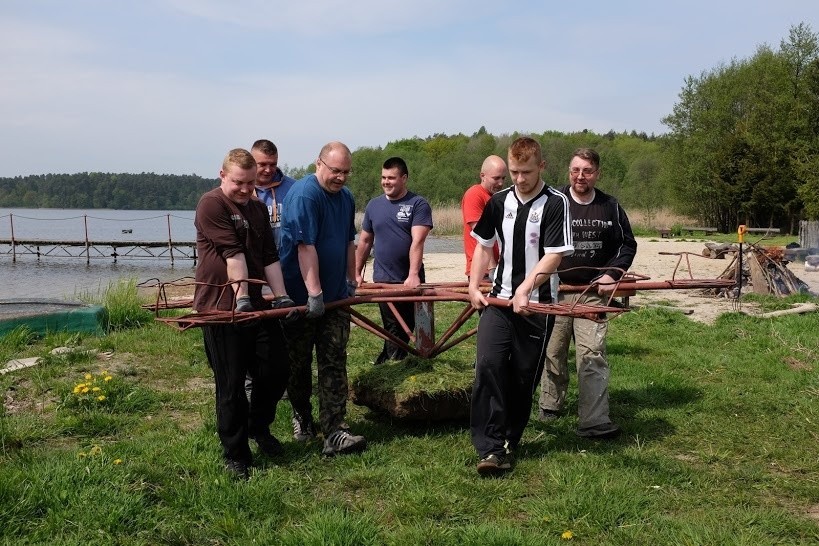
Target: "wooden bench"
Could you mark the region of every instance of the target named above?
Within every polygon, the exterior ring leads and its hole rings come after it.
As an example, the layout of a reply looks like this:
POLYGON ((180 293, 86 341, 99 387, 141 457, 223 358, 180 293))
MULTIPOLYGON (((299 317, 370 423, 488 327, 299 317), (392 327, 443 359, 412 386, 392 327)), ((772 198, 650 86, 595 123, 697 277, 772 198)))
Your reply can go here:
POLYGON ((716 227, 701 227, 693 226, 695 227, 687 226, 681 227, 681 231, 686 232, 693 236, 695 232, 702 232, 706 235, 714 233, 718 231, 716 227))
POLYGON ((671 230, 669 229, 659 229, 658 231, 661 238, 671 238, 671 230))
POLYGON ((781 228, 770 227, 768 228, 754 228, 746 227, 747 232, 752 233, 775 234, 781 234, 782 232, 781 228))

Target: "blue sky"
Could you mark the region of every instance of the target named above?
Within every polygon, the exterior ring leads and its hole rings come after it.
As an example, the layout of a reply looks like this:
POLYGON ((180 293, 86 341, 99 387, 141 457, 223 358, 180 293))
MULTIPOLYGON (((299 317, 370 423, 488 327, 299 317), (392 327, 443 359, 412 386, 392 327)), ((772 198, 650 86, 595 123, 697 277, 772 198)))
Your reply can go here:
POLYGON ((3 0, 0 9, 0 176, 91 171, 193 174, 215 178, 227 149, 250 146, 256 138, 270 138, 280 149, 280 163, 299 167, 314 161, 322 144, 339 139, 353 148, 381 146, 404 137, 476 132, 483 125, 491 133, 594 130, 666 132, 660 120, 671 112, 686 78, 736 58, 750 58, 761 43, 777 48, 792 26, 804 21, 819 32, 819 3, 815 0, 746 0, 666 2, 657 1, 507 2, 471 0, 323 0, 292 2, 256 0, 141 0, 126 2, 102 0, 3 0))

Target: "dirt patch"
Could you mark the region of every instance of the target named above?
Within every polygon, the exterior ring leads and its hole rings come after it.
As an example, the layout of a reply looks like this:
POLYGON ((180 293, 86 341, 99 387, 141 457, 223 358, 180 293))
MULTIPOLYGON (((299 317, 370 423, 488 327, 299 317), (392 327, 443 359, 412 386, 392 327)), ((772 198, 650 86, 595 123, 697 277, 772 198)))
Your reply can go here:
POLYGON ((813 366, 796 358, 792 356, 788 356, 784 358, 784 362, 791 370, 796 371, 811 371, 813 366))

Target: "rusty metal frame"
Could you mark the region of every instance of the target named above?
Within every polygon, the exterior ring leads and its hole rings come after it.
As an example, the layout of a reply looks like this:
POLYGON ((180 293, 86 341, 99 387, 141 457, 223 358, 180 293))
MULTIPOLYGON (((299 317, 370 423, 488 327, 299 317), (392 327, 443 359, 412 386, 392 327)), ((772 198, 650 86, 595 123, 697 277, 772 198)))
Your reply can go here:
MULTIPOLYGON (((350 313, 351 321, 365 330, 396 345, 410 354, 423 358, 433 358, 475 335, 477 327, 455 337, 462 327, 476 311, 469 298, 467 282, 423 284, 413 290, 396 284, 366 283, 359 287, 355 296, 326 304, 326 309, 343 308, 350 313), (352 307, 353 305, 387 303, 413 344, 403 341, 352 307), (435 340, 434 319, 434 305, 435 301, 466 302, 464 309, 439 338, 435 340), (394 304, 400 302, 415 302, 416 332, 410 332, 406 323, 397 311, 394 304)), ((656 290, 731 287, 736 282, 731 279, 696 279, 692 275, 687 253, 662 253, 680 256, 671 280, 651 281, 647 276, 621 271, 621 278, 610 284, 609 297, 604 305, 576 302, 568 303, 530 303, 522 309, 531 313, 577 317, 601 322, 627 311, 628 307, 614 306, 614 297, 634 295, 638 290, 656 290), (683 258, 688 266, 689 279, 677 279, 676 275, 683 258)), ((155 279, 142 283, 142 287, 157 286, 156 304, 145 307, 155 311, 157 320, 181 330, 213 324, 239 324, 263 319, 284 318, 292 312, 306 313, 306 306, 245 312, 227 311, 218 311, 189 314, 177 317, 159 317, 159 310, 190 307, 193 300, 170 301, 165 287, 203 284, 186 278, 164 284, 155 279)), ((600 283, 578 286, 560 285, 559 292, 578 292, 582 295, 599 287, 600 283)), ((508 308, 512 306, 512 301, 486 296, 489 306, 508 308)), ((480 289, 486 294, 491 288, 490 284, 483 284, 480 289)), ((231 283, 213 285, 225 290, 231 283)), ((247 278, 248 282, 262 282, 247 278)), ((591 268, 601 270, 607 268, 591 268)))

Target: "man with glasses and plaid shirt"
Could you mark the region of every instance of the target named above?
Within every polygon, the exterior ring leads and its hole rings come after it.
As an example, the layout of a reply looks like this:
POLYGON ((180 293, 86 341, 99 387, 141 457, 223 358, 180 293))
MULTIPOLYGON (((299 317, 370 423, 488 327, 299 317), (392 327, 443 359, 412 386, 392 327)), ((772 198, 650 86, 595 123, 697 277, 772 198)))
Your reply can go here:
MULTIPOLYGON (((559 302, 593 304, 606 304, 614 287, 613 283, 632 265, 637 246, 627 215, 615 198, 595 188, 600 174, 600 155, 590 148, 580 148, 573 153, 569 168, 569 184, 560 190, 569 197, 575 252, 561 261, 559 275, 561 283, 571 285, 598 284, 582 296, 578 293, 559 293, 559 302), (609 268, 602 270, 589 268, 609 268)), ((569 380, 567 359, 571 337, 575 339, 577 372, 579 389, 577 436, 594 439, 610 439, 619 435, 620 428, 610 420, 608 387, 610 374, 606 353, 607 322, 598 322, 587 319, 558 316, 547 347, 545 367, 542 374, 538 419, 547 423, 558 419, 565 403, 569 380)))
POLYGON ((280 255, 285 284, 295 303, 308 307, 305 315, 284 325, 291 368, 287 391, 293 410, 294 438, 298 441, 310 441, 316 436, 310 399, 312 392, 312 353, 315 346, 318 377, 319 422, 324 438, 323 454, 327 456, 357 452, 367 448, 364 436, 353 435, 344 421, 348 396, 347 357, 346 351, 350 330, 350 314, 341 308, 325 310, 325 304, 347 298, 355 293, 355 205, 353 195, 345 185, 351 172, 351 151, 342 142, 331 142, 322 147, 316 162, 316 172, 304 178, 290 190, 283 205, 287 213, 283 219, 280 255))

